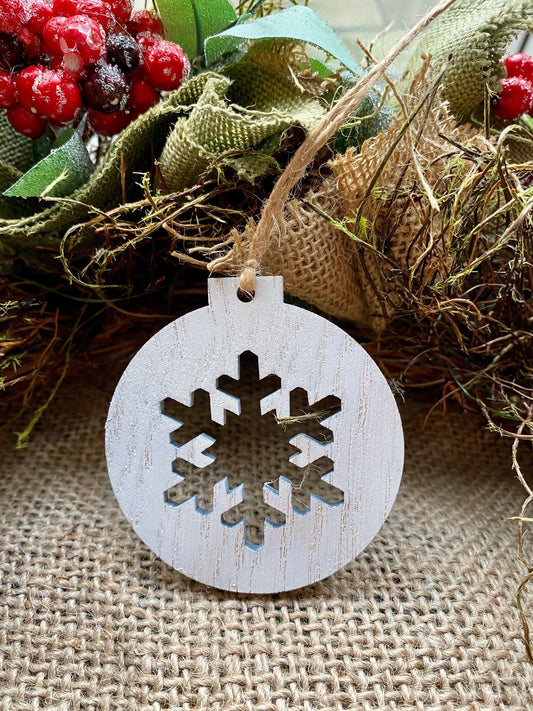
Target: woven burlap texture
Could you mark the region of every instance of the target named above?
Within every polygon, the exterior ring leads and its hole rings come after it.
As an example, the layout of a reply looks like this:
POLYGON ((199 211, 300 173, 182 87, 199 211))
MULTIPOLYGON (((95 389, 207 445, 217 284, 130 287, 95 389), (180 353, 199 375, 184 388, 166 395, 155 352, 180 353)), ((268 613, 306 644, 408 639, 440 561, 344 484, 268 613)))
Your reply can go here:
POLYGON ((284 132, 297 125, 311 131, 327 111, 326 103, 317 100, 328 84, 312 72, 309 59, 302 46, 297 43, 266 40, 253 46, 240 61, 223 68, 224 75, 212 74, 196 104, 188 115, 178 120, 168 138, 160 157, 161 171, 167 188, 177 192, 195 184, 202 174, 231 167, 239 177, 252 182, 272 165, 271 155, 279 145, 284 132))
POLYGON ((441 196, 462 183, 472 169, 473 163, 464 152, 452 149, 450 140, 471 150, 490 151, 490 143, 468 125, 458 125, 448 109, 448 105, 437 96, 429 106, 421 109, 404 132, 404 125, 408 116, 416 110, 421 99, 429 90, 431 71, 427 62, 404 98, 404 109, 393 120, 389 128, 365 143, 359 155, 352 149, 334 159, 332 166, 347 225, 361 239, 377 248, 376 252, 357 246, 357 261, 362 287, 360 297, 367 315, 366 322, 376 331, 384 331, 388 319, 394 311, 395 296, 387 282, 388 273, 399 269, 405 272, 435 243, 430 260, 436 264, 449 249, 449 244, 439 239, 442 227, 439 215, 435 213, 429 231, 421 232, 433 199, 437 205, 441 196), (403 132, 403 137, 389 157, 389 149, 403 132), (392 261, 387 264, 382 255, 392 261))
MULTIPOLYGON (((344 216, 335 181, 326 179, 319 187, 308 192, 304 200, 296 199, 288 202, 283 215, 270 239, 269 246, 261 260, 261 272, 266 275, 282 275, 286 292, 315 306, 331 316, 352 321, 365 326, 368 319, 366 305, 361 296, 365 288, 356 269, 356 252, 351 238, 335 227, 330 220, 324 217, 324 212, 333 220, 342 221, 344 216)), ((239 274, 249 257, 250 249, 256 234, 254 221, 250 221, 243 233, 233 230, 231 252, 212 264, 213 270, 234 274, 239 274)))
POLYGON ((416 709, 422 711, 524 711, 533 705, 533 669, 526 662, 513 595, 523 572, 515 558, 516 523, 509 520, 519 509, 524 495, 510 472, 509 444, 489 433, 474 416, 452 414, 435 417, 426 430, 421 429, 426 406, 410 404, 402 408, 406 438, 406 468, 397 503, 376 539, 352 564, 320 584, 289 594, 252 597, 220 592, 189 581, 156 558, 134 534, 118 508, 107 477, 103 449, 104 420, 114 384, 100 381, 96 370, 83 382, 79 377, 64 387, 25 451, 13 452, 12 432, 20 427, 12 413, 4 411, 6 425, 1 432, 2 464, 0 526, 0 708, 6 711, 205 710, 214 711, 315 711, 416 709))
MULTIPOLYGON (((168 101, 160 104, 144 114, 124 131, 107 152, 105 161, 97 168, 88 182, 70 196, 71 202, 53 202, 51 206, 35 204, 33 213, 28 216, 20 215, 16 218, 10 212, 0 213, 0 258, 6 258, 32 249, 37 245, 47 244, 57 246, 59 237, 74 223, 87 219, 89 205, 99 209, 110 208, 118 203, 121 193, 121 164, 127 169, 127 189, 131 187, 150 161, 152 150, 161 151, 165 138, 182 105, 186 106, 195 101, 203 83, 203 79, 196 82, 191 81, 171 96, 168 101)), ((7 178, 7 166, 0 173, 2 181, 7 178)))
POLYGON ((511 42, 521 31, 533 28, 533 8, 531 0, 458 0, 424 34, 413 55, 415 65, 423 52, 431 54, 438 70, 446 64, 447 68, 444 80, 444 96, 449 101, 453 113, 459 117, 466 118, 483 100, 487 88, 498 93, 500 87, 499 80, 506 76, 501 59, 508 53, 511 42))
MULTIPOLYGON (((490 151, 492 145, 470 126, 459 126, 439 95, 428 101, 406 128, 407 119, 418 106, 421 98, 431 91, 433 78, 430 62, 426 61, 413 82, 409 92, 403 95, 403 108, 392 120, 389 128, 363 143, 360 153, 352 147, 329 163, 333 173, 299 197, 288 202, 270 237, 269 245, 260 262, 261 273, 269 275, 282 274, 287 292, 312 304, 327 314, 381 332, 395 309, 395 295, 387 281, 388 271, 408 269, 440 233, 442 227, 437 213, 433 217, 433 229, 419 235, 432 199, 437 199, 462 182, 472 168, 472 162, 465 153, 450 144, 450 139, 473 150, 490 151)), ((211 263, 212 270, 239 274, 249 257, 256 238, 256 224, 251 220, 242 233, 233 229, 229 252, 211 263)), ((438 261, 448 244, 433 250, 432 260, 438 261)))

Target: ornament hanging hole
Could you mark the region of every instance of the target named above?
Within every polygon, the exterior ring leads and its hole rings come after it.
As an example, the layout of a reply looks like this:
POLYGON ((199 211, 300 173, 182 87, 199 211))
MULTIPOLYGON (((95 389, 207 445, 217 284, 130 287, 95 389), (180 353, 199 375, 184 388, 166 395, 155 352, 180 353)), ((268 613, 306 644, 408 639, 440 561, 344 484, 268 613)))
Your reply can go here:
POLYGON ((255 291, 249 292, 244 290, 239 287, 237 291, 237 296, 240 301, 244 303, 249 303, 253 301, 255 297, 255 291))

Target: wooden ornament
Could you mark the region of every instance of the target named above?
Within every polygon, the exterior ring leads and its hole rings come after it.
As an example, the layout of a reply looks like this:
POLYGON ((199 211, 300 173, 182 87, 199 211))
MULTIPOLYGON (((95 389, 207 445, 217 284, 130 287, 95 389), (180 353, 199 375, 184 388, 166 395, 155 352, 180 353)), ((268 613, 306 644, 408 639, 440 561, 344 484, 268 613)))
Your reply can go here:
POLYGON ((209 305, 184 316, 162 329, 138 352, 125 371, 113 396, 106 426, 106 452, 111 483, 123 513, 145 544, 175 569, 208 586, 246 593, 275 593, 311 584, 333 573, 354 559, 372 540, 389 514, 400 484, 403 461, 403 434, 398 409, 384 376, 363 349, 341 329, 314 313, 284 302, 282 277, 257 277, 255 297, 247 303, 239 298, 237 278, 209 279, 209 305))

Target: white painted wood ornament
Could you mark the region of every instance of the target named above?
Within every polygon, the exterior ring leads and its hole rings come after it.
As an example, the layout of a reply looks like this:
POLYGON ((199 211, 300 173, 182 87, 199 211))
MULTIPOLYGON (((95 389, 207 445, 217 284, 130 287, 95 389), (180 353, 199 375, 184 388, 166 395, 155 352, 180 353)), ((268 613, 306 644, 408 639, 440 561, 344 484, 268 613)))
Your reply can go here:
POLYGON ((106 427, 106 449, 110 480, 122 511, 144 543, 171 566, 203 584, 246 593, 273 593, 307 586, 335 572, 355 558, 374 538, 390 511, 400 483, 403 464, 403 438, 400 418, 392 393, 375 363, 351 337, 322 317, 284 302, 282 277, 258 277, 254 299, 245 303, 238 298, 238 279, 209 279, 209 306, 183 316, 160 331, 137 354, 126 369, 113 396, 106 427))

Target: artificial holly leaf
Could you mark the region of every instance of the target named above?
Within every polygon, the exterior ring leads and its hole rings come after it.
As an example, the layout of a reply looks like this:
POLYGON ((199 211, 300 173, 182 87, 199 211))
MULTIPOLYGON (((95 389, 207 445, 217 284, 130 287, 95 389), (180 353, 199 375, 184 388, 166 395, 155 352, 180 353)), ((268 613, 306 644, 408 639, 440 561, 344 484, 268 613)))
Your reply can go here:
POLYGON ((211 0, 206 3, 205 0, 192 0, 196 18, 197 28, 197 56, 203 52, 205 40, 209 37, 221 32, 237 21, 237 15, 233 7, 228 0, 211 0))
POLYGON ((234 48, 236 40, 241 44, 247 41, 270 39, 290 39, 307 43, 319 48, 336 59, 355 74, 361 76, 362 72, 355 59, 347 49, 336 34, 319 15, 308 7, 300 6, 294 6, 273 14, 244 23, 233 26, 205 40, 204 47, 207 65, 211 65, 234 48))
POLYGON ((44 194, 56 197, 63 197, 69 195, 84 184, 89 178, 94 170, 94 165, 79 134, 74 129, 65 129, 58 138, 49 154, 37 163, 3 193, 6 197, 38 197, 44 194))
POLYGON ((39 162, 49 154, 54 146, 52 139, 45 134, 40 137, 40 138, 32 140, 33 160, 33 165, 39 162))
POLYGON ((192 58, 196 55, 198 42, 197 37, 196 17, 193 5, 192 0, 154 0, 154 4, 157 10, 165 29, 165 38, 180 45, 187 55, 192 58))
POLYGON ((229 0, 171 0, 156 0, 156 6, 164 26, 166 38, 180 45, 191 59, 202 54, 204 42, 206 38, 219 33, 237 20, 237 15, 229 0))

